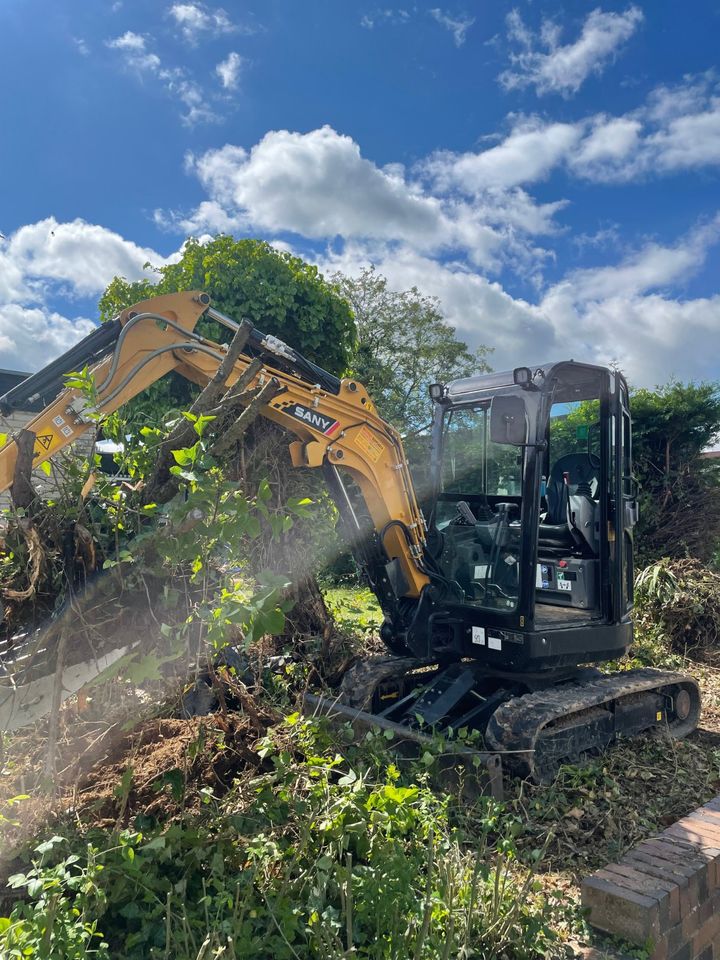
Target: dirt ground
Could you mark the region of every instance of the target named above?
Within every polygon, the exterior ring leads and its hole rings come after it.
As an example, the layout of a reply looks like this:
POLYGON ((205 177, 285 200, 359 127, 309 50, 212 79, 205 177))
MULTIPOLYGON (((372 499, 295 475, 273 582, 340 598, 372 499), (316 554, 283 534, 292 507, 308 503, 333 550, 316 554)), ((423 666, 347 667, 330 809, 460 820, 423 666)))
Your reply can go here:
MULTIPOLYGON (((57 752, 55 790, 48 793, 44 779, 46 752, 44 724, 7 740, 0 765, 0 876, 8 872, 27 839, 57 818, 72 817, 78 825, 110 828, 127 824, 138 813, 162 822, 189 810, 188 803, 198 804, 203 788, 220 797, 243 772, 254 770, 260 762, 253 748, 279 716, 249 697, 242 712, 217 713, 201 718, 181 719, 168 708, 166 716, 156 716, 129 726, 127 719, 148 709, 126 685, 110 700, 80 709, 75 699, 63 707, 57 752), (30 798, 8 808, 7 800, 26 793, 30 798)), ((563 770, 553 785, 541 787, 507 779, 506 791, 509 807, 526 824, 522 844, 527 851, 542 849, 541 869, 547 882, 575 897, 580 878, 720 793, 720 666, 687 661, 683 667, 701 682, 704 709, 698 730, 682 742, 654 735, 618 745, 587 766, 563 770)))

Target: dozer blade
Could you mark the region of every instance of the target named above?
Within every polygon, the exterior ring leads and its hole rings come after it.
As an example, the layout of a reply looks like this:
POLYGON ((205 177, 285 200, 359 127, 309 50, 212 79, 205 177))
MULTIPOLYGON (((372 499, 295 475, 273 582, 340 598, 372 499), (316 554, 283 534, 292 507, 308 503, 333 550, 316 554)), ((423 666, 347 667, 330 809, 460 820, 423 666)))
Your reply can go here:
MULTIPOLYGON (((0 732, 11 732, 33 723, 51 711, 56 680, 55 672, 30 680, 25 680, 20 673, 0 677, 0 732)), ((132 645, 115 649, 96 658, 66 667, 62 672, 60 701, 63 701, 78 691, 89 682, 99 676, 132 649, 132 645)))
MULTIPOLYGON (((464 795, 472 797, 480 793, 487 794, 498 800, 504 800, 501 756, 473 749, 455 741, 448 740, 436 760, 435 774, 440 785, 447 789, 454 789, 460 786, 464 795)), ((438 740, 408 726, 391 721, 384 717, 361 710, 330 699, 305 693, 303 702, 306 715, 322 714, 337 722, 350 724, 360 739, 372 728, 391 733, 396 747, 404 752, 417 753, 422 749, 438 751, 438 740)))

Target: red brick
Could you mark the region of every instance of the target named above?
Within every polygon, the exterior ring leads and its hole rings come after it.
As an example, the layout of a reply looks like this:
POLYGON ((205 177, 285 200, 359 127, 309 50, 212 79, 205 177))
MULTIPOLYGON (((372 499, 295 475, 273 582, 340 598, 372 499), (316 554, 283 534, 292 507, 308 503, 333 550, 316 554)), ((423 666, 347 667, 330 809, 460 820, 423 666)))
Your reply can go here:
POLYGON ((691 844, 694 848, 696 852, 703 852, 712 858, 720 855, 720 849, 712 839, 706 833, 699 829, 694 824, 691 828, 685 822, 681 821, 664 832, 663 837, 670 837, 681 840, 691 844))
POLYGON ((650 939, 659 940, 661 934, 660 925, 660 905, 656 899, 637 893, 612 881, 594 875, 583 880, 581 887, 583 907, 589 910, 589 922, 600 929, 624 937, 632 942, 642 945, 650 939))
POLYGON ((693 960, 692 947, 691 943, 685 943, 675 954, 671 955, 670 960, 693 960))
POLYGON ((698 900, 698 883, 696 877, 670 872, 668 863, 636 853, 630 853, 621 862, 621 866, 626 865, 657 879, 673 881, 677 886, 677 895, 671 894, 671 923, 677 923, 693 909, 698 900))
POLYGON ((659 837, 642 842, 626 853, 620 862, 608 865, 583 883, 583 905, 590 909, 589 923, 641 945, 651 940, 655 945, 650 960, 712 960, 716 956, 720 960, 720 795, 664 831, 659 837))
POLYGON ((659 940, 655 942, 653 950, 648 960, 665 960, 678 951, 683 946, 687 939, 683 934, 681 925, 677 924, 664 934, 659 940))
POLYGON ((712 830, 712 836, 715 841, 717 850, 716 855, 716 859, 720 850, 720 814, 712 814, 719 818, 711 821, 709 813, 701 808, 683 821, 680 822, 680 827, 686 824, 692 829, 702 830, 701 824, 705 824, 708 829, 702 831, 711 837, 709 830, 712 830))
POLYGON ((699 867, 705 867, 705 863, 699 860, 692 864, 680 856, 673 859, 663 855, 663 852, 648 844, 640 844, 628 852, 621 862, 632 861, 645 863, 659 870, 665 871, 668 877, 676 878, 678 882, 686 881, 694 875, 699 867))
POLYGON ((657 898, 661 905, 661 913, 660 917, 661 929, 666 929, 680 921, 680 893, 679 886, 671 879, 653 877, 629 865, 621 864, 610 864, 598 874, 610 874, 615 882, 644 895, 657 898))
POLYGON ((691 866, 695 863, 703 864, 707 862, 709 857, 705 855, 694 846, 677 838, 663 835, 659 837, 645 841, 638 845, 634 850, 646 850, 656 856, 674 863, 691 866))
POLYGON ((697 908, 696 908, 683 918, 681 925, 683 936, 690 941, 700 928, 701 922, 697 908))
POLYGON ((704 850, 689 845, 672 837, 661 837, 656 840, 648 841, 640 844, 632 853, 641 852, 667 861, 676 868, 686 871, 697 878, 701 896, 705 897, 716 879, 715 861, 712 856, 704 850))
POLYGON ((720 936, 720 913, 714 911, 702 925, 693 938, 692 942, 694 957, 703 952, 708 946, 712 946, 714 940, 720 936))
POLYGON ((697 816, 701 815, 708 818, 712 822, 716 822, 720 827, 720 809, 714 809, 707 806, 703 806, 693 811, 692 816, 697 816))
POLYGON ((666 939, 663 937, 655 944, 652 951, 649 956, 649 960, 668 960, 670 955, 668 945, 666 939))
POLYGON ((626 854, 620 862, 649 875, 675 883, 680 887, 686 887, 690 879, 696 872, 693 868, 685 866, 679 863, 673 863, 651 855, 639 849, 635 849, 626 854))
POLYGON ((637 891, 654 895, 672 894, 678 890, 678 884, 674 877, 664 877, 658 878, 648 875, 644 871, 629 864, 617 863, 612 863, 603 868, 619 874, 627 879, 637 891))
POLYGON ((689 829, 696 830, 714 841, 716 846, 720 849, 720 825, 714 821, 709 819, 707 813, 698 812, 690 815, 679 821, 676 825, 682 827, 688 827, 689 829))
POLYGON ((668 958, 674 956, 688 941, 687 937, 683 934, 681 925, 679 923, 662 935, 659 940, 656 940, 648 960, 668 960, 668 958))

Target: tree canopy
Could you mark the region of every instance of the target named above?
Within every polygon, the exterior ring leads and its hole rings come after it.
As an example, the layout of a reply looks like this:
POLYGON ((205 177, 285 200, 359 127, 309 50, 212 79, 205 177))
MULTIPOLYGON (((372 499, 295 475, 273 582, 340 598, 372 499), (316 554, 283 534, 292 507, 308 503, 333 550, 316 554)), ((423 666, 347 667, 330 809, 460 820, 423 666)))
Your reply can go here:
POLYGON ((330 372, 341 375, 347 366, 354 339, 354 327, 350 309, 334 284, 326 281, 315 267, 288 253, 276 249, 264 241, 253 239, 236 239, 225 234, 206 241, 188 240, 179 261, 156 269, 157 280, 130 281, 116 276, 99 301, 100 318, 107 320, 132 303, 154 296, 184 290, 201 289, 210 295, 216 308, 237 320, 246 318, 259 328, 281 338, 330 372))
POLYGON ((488 348, 480 346, 473 351, 457 336, 455 330, 443 317, 439 300, 423 295, 416 287, 400 292, 389 289, 387 279, 370 266, 354 279, 337 274, 332 278, 339 292, 349 303, 355 319, 357 341, 351 360, 352 372, 367 388, 381 414, 405 434, 419 432, 430 423, 431 415, 427 387, 431 382, 441 382, 489 370, 486 360, 488 348))

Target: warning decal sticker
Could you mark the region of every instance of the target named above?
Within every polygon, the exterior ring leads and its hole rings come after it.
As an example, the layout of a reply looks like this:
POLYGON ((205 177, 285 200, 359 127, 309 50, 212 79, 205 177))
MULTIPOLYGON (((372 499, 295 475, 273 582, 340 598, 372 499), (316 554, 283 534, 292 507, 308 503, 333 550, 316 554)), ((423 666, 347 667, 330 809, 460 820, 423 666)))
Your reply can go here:
POLYGON ((36 440, 45 451, 49 450, 54 438, 54 434, 42 434, 37 436, 36 440))
POLYGON ((382 455, 384 448, 382 443, 367 426, 363 426, 354 437, 356 444, 369 458, 374 463, 378 461, 382 455))

